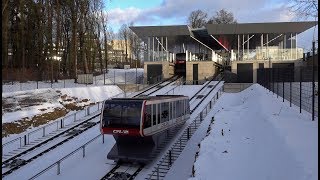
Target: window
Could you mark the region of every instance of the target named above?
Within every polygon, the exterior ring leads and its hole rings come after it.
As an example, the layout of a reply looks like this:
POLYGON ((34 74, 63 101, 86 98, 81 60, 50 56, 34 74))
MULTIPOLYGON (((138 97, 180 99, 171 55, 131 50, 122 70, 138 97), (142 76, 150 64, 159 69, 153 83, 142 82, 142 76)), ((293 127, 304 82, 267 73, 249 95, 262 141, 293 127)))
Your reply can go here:
POLYGON ((153 104, 152 107, 152 125, 156 125, 157 124, 156 121, 157 116, 156 115, 156 104, 153 104))
POLYGON ((151 126, 151 105, 147 105, 146 107, 145 114, 145 121, 144 128, 152 127, 151 126))
POLYGON ((169 103, 167 102, 163 103, 161 103, 161 123, 169 120, 169 103))
POLYGON ((141 112, 142 105, 142 101, 113 101, 106 101, 105 104, 103 114, 104 121, 104 126, 113 127, 135 127, 135 128, 140 126, 141 112))
POLYGON ((157 124, 159 124, 161 119, 161 104, 157 104, 157 124))

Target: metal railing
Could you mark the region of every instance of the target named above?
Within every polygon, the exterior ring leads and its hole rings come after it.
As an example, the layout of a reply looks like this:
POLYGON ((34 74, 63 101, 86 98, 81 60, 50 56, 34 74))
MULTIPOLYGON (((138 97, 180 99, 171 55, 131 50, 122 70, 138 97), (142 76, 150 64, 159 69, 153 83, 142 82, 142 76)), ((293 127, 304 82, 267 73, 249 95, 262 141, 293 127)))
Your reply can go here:
MULTIPOLYGON (((160 166, 167 166, 168 168, 165 173, 167 173, 174 162, 179 156, 176 156, 177 151, 174 150, 178 148, 178 155, 182 152, 188 141, 196 131, 199 126, 204 119, 213 107, 213 106, 217 101, 223 92, 223 86, 221 86, 214 96, 210 101, 205 107, 188 126, 183 132, 180 136, 173 144, 157 164, 157 165, 152 172, 147 179, 155 179, 159 180, 160 178, 159 172, 160 166), (175 152, 175 156, 172 156, 173 152, 175 152)), ((161 173, 164 174, 164 169, 162 169, 161 173)))
POLYGON ((93 114, 98 112, 101 109, 102 105, 99 105, 103 102, 97 102, 97 104, 88 107, 80 111, 78 111, 65 117, 61 118, 59 118, 53 122, 37 129, 27 133, 21 136, 7 142, 2 145, 2 154, 6 153, 11 152, 10 149, 15 149, 23 148, 23 147, 32 143, 39 139, 48 136, 50 132, 51 133, 55 132, 59 130, 72 125, 81 119, 85 117, 93 114), (96 110, 92 112, 92 109, 96 109, 96 110), (16 148, 13 147, 11 146, 15 146, 16 148))
POLYGON ((82 151, 82 157, 84 158, 86 154, 85 152, 86 146, 93 142, 101 136, 103 137, 102 139, 102 143, 104 143, 104 136, 103 136, 100 134, 94 138, 89 141, 75 150, 71 152, 62 158, 58 160, 46 168, 30 178, 28 179, 30 180, 34 179, 40 176, 49 170, 57 166, 57 174, 58 176, 61 172, 61 162, 62 162, 72 156, 78 152, 82 151))
POLYGON ((285 98, 290 103, 290 107, 293 104, 300 108, 300 114, 302 109, 308 112, 312 113, 312 119, 318 116, 318 78, 313 76, 318 73, 318 69, 316 66, 313 71, 312 67, 298 67, 294 68, 273 68, 257 69, 257 82, 264 87, 270 91, 271 91, 278 96, 282 97, 284 103, 285 98))

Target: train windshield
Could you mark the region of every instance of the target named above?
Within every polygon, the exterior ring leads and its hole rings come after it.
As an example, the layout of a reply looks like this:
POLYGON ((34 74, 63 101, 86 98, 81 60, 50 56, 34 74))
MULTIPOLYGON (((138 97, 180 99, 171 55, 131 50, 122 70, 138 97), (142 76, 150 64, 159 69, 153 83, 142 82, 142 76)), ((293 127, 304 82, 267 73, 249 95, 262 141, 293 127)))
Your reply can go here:
POLYGON ((143 101, 117 101, 114 100, 110 101, 106 101, 105 103, 103 115, 103 126, 106 127, 115 127, 134 128, 139 128, 140 126, 141 113, 142 105, 143 101))
POLYGON ((184 60, 185 62, 186 58, 186 54, 184 53, 177 53, 176 56, 176 60, 184 60))

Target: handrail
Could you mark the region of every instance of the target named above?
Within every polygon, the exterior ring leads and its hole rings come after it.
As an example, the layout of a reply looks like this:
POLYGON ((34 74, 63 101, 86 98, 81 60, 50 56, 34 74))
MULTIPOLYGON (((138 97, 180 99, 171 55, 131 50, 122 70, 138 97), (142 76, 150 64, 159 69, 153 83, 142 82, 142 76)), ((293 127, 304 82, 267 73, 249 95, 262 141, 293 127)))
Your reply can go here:
POLYGON ((159 158, 161 160, 156 163, 156 166, 153 167, 154 169, 147 179, 151 179, 152 175, 153 177, 156 172, 159 172, 159 167, 163 164, 161 163, 167 162, 166 159, 169 159, 170 164, 168 165, 171 166, 173 165, 175 159, 172 159, 171 155, 171 151, 175 148, 180 145, 181 152, 182 152, 183 148, 182 146, 181 148, 181 139, 185 139, 186 133, 188 138, 188 140, 187 141, 183 141, 186 145, 192 136, 195 131, 191 132, 193 131, 190 132, 190 128, 194 128, 197 129, 200 125, 203 119, 207 116, 208 112, 208 106, 210 111, 211 110, 214 104, 215 103, 216 103, 219 97, 223 92, 223 85, 216 93, 209 103, 206 104, 205 108, 194 118, 193 122, 188 125, 188 126, 179 137, 168 150, 163 156, 159 158), (197 124, 197 120, 201 121, 197 124), (213 101, 213 105, 212 103, 213 101), (191 133, 191 137, 190 135, 191 133))

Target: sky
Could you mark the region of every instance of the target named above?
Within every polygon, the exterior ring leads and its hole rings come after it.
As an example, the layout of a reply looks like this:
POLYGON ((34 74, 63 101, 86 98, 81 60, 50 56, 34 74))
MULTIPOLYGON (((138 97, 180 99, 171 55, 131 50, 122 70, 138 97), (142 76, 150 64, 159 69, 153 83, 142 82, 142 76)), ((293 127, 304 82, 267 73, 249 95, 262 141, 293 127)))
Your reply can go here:
MULTIPOLYGON (((236 20, 240 23, 267 22, 284 22, 310 20, 316 20, 314 19, 297 19, 294 14, 287 9, 290 0, 240 0, 242 1, 234 0, 200 0, 196 1, 192 0, 105 0, 106 10, 108 14, 110 26, 114 32, 117 32, 121 25, 125 23, 130 23, 132 22, 137 26, 180 25, 187 24, 187 18, 190 13, 191 12, 198 9, 207 12, 209 17, 213 16, 215 12, 221 9, 225 9, 228 11, 233 13, 236 20)), ((309 30, 301 34, 301 37, 298 36, 298 43, 302 48, 311 49, 313 36, 318 40, 318 27, 309 30)))

